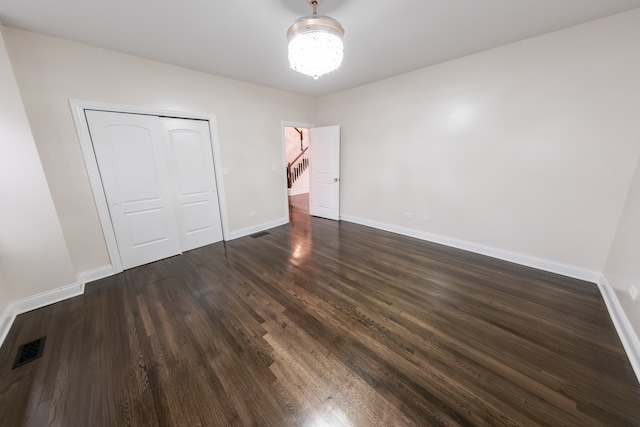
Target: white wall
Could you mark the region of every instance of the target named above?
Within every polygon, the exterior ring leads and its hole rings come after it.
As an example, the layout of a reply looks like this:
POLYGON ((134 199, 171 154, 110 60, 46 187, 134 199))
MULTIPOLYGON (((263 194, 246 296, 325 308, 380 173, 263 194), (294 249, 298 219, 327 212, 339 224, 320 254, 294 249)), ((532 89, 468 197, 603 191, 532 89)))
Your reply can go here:
POLYGON ((640 337, 640 298, 633 302, 628 291, 633 284, 640 293, 640 163, 638 163, 635 173, 619 223, 611 249, 605 266, 604 275, 609 283, 614 289, 621 306, 634 329, 637 337, 640 337))
MULTIPOLYGON (((50 193, 7 53, 3 36, 4 30, 0 25, 0 226, 0 318, 10 302, 74 283, 76 280, 67 248, 50 193)), ((5 328, 0 324, 0 332, 5 328)))
POLYGON ((316 101, 311 98, 227 79, 170 65, 11 28, 5 28, 6 44, 33 133, 73 262, 76 274, 109 265, 109 261, 68 102, 69 98, 211 114, 216 116, 223 165, 230 171, 224 180, 231 232, 286 218, 286 207, 282 199, 286 188, 282 155, 281 121, 313 122, 316 101), (249 211, 257 211, 257 217, 249 217, 249 211))
POLYGON ((342 138, 341 215, 473 243, 595 273, 602 272, 640 152, 640 54, 640 13, 638 9, 370 84, 319 99, 317 125, 340 124, 342 138), (414 219, 404 219, 404 212, 414 213, 414 219), (423 221, 424 216, 432 217, 432 222, 423 221))

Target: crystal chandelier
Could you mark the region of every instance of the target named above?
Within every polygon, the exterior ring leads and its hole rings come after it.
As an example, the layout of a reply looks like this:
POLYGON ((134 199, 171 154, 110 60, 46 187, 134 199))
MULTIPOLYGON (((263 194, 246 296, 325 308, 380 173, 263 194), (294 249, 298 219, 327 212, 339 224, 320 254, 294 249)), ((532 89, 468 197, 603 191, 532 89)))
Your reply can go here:
POLYGON ((330 17, 317 15, 317 7, 323 0, 306 0, 313 9, 313 14, 296 20, 288 30, 287 37, 289 41, 288 50, 288 56, 291 68, 303 74, 311 76, 315 79, 336 69, 340 66, 343 59, 343 42, 344 30, 340 23, 330 17))

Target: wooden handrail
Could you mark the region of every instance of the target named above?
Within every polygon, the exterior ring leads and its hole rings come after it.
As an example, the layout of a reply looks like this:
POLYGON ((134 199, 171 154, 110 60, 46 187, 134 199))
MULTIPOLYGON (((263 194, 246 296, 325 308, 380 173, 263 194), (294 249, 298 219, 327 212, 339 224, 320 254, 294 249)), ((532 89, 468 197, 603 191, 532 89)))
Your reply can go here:
POLYGON ((286 168, 287 176, 287 184, 288 188, 292 188, 293 183, 297 180, 308 167, 309 165, 309 161, 308 157, 305 157, 300 160, 301 157, 305 154, 309 147, 303 149, 301 153, 291 162, 288 163, 286 168))
POLYGON ((288 166, 292 166, 290 165, 295 164, 298 159, 307 151, 309 147, 306 147, 293 161, 288 163, 288 166))
POLYGON ((293 128, 299 133, 300 139, 300 149, 303 150, 303 132, 299 129, 296 127, 293 128))

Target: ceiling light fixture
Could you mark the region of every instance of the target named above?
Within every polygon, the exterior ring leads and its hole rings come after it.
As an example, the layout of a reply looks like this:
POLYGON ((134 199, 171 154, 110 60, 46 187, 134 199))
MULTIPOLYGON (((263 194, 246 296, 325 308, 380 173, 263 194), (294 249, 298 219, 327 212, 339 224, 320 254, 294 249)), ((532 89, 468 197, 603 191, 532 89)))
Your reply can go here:
POLYGON ((291 68, 303 74, 311 76, 315 79, 336 69, 341 65, 343 58, 343 42, 344 30, 338 21, 326 16, 317 15, 317 7, 323 0, 306 0, 313 9, 313 14, 296 20, 288 30, 287 37, 289 41, 288 48, 288 56, 291 68))

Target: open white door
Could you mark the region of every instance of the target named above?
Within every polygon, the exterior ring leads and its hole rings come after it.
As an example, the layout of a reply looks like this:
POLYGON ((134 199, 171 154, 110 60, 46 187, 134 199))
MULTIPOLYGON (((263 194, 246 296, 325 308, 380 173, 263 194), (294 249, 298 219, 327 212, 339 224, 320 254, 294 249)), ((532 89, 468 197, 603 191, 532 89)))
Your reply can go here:
POLYGON ((328 126, 309 129, 310 141, 310 167, 311 171, 310 188, 310 215, 335 220, 339 220, 340 180, 340 126, 328 126))
POLYGON ((105 193, 122 263, 124 269, 130 268, 180 254, 181 250, 175 218, 165 152, 163 145, 159 117, 99 111, 86 111, 86 116, 105 193))

